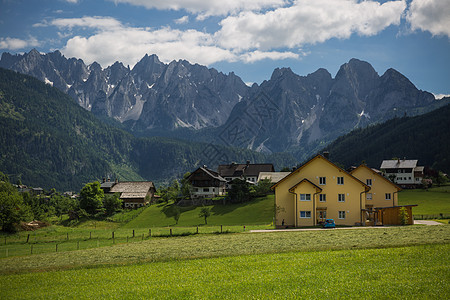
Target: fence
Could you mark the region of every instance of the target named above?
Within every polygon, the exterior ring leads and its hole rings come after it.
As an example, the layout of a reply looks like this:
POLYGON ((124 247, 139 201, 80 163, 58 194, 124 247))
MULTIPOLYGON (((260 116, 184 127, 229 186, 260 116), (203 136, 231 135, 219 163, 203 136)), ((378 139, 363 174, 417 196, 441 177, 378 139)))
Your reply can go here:
POLYGON ((207 226, 163 228, 135 229, 111 231, 110 230, 77 232, 60 234, 36 235, 28 233, 19 235, 3 236, 0 242, 0 258, 15 256, 23 256, 54 252, 73 251, 123 244, 142 241, 160 237, 175 237, 202 234, 220 234, 241 232, 252 229, 260 229, 263 225, 255 225, 248 227, 244 226, 207 226))
POLYGON ((417 220, 423 220, 440 219, 450 219, 450 214, 445 214, 441 213, 439 214, 413 214, 414 219, 417 220))

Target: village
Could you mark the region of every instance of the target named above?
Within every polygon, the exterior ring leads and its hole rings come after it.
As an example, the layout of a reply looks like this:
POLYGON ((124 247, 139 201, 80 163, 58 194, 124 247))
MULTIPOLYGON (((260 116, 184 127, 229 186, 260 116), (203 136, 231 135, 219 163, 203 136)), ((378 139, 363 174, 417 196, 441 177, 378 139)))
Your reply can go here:
MULTIPOLYGON (((217 170, 212 170, 205 166, 200 167, 185 176, 181 181, 188 191, 178 196, 176 204, 180 206, 199 206, 226 203, 226 198, 232 189, 244 184, 248 188, 245 193, 249 193, 249 187, 265 186, 265 190, 258 194, 274 193, 276 210, 275 219, 275 228, 287 228, 323 225, 326 219, 333 219, 336 225, 349 226, 364 226, 413 224, 412 208, 417 205, 398 205, 398 193, 404 188, 408 189, 422 187, 424 180, 424 166, 417 166, 418 160, 383 160, 379 170, 362 164, 345 170, 328 160, 329 153, 325 152, 314 157, 299 167, 289 172, 275 172, 273 164, 233 163, 226 165, 219 165, 217 170), (402 213, 407 218, 402 220, 402 213)), ((100 186, 105 195, 118 194, 124 209, 138 208, 162 201, 161 196, 152 181, 121 181, 117 179, 103 178, 100 186)), ((232 199, 228 203, 248 201, 249 197, 244 199, 232 199)), ((34 189, 38 192, 42 189, 34 189)))

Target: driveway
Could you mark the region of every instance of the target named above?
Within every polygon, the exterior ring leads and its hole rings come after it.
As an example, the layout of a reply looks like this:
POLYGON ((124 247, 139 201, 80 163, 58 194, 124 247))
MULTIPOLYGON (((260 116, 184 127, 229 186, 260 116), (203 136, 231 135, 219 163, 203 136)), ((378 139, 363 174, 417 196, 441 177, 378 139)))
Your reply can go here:
POLYGON ((435 221, 429 220, 414 220, 414 224, 417 225, 417 224, 424 225, 442 225, 444 224, 435 221))

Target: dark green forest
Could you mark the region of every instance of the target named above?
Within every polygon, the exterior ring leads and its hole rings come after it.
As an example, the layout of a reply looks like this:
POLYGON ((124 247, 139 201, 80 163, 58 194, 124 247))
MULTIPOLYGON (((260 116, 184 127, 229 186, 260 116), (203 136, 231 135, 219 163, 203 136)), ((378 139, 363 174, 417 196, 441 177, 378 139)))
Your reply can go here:
POLYGON ((158 184, 168 183, 174 178, 181 178, 184 173, 206 163, 211 169, 221 163, 242 162, 249 160, 253 163, 272 162, 277 169, 295 164, 294 158, 288 154, 280 154, 266 155, 252 151, 158 137, 138 138, 120 128, 113 119, 106 122, 100 120, 77 104, 66 94, 34 78, 0 68, 0 171, 5 172, 13 183, 20 181, 25 184, 36 187, 51 188, 79 191, 83 185, 106 176, 123 180, 151 180, 158 184))
POLYGON ((362 129, 357 129, 339 138, 325 148, 330 152, 330 159, 340 163, 347 167, 353 165, 357 166, 364 161, 370 166, 376 168, 380 167, 382 160, 396 158, 419 159, 419 165, 431 167, 436 170, 440 170, 446 173, 450 173, 450 105, 448 105, 423 115, 412 117, 395 118, 382 124, 372 126, 362 129))

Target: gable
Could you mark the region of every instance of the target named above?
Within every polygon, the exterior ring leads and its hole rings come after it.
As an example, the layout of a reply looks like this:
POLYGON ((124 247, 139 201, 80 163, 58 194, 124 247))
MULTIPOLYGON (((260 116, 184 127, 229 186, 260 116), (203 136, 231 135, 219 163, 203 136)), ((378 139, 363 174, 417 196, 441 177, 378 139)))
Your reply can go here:
POLYGON ((283 188, 290 188, 301 180, 305 178, 311 181, 311 182, 315 182, 319 177, 323 176, 328 178, 328 180, 336 180, 337 177, 344 177, 344 181, 349 180, 360 185, 365 188, 363 189, 369 190, 370 188, 363 182, 349 173, 339 167, 321 155, 319 154, 304 164, 274 185, 273 184, 272 189, 275 189, 280 186, 283 186, 283 188))
POLYGON ((379 174, 370 168, 365 165, 360 165, 355 169, 350 172, 354 176, 362 181, 365 181, 365 179, 374 178, 381 181, 386 184, 390 185, 391 187, 400 191, 401 189, 399 186, 392 182, 390 180, 379 174))

